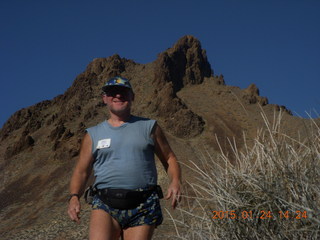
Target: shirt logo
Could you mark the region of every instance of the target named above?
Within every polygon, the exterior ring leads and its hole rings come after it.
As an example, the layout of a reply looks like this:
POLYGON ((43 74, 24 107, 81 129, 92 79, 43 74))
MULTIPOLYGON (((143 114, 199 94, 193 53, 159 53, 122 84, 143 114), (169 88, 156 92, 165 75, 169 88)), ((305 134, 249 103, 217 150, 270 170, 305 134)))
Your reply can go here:
POLYGON ((101 139, 103 140, 99 140, 97 145, 97 149, 108 148, 109 148, 111 143, 111 139, 101 139))

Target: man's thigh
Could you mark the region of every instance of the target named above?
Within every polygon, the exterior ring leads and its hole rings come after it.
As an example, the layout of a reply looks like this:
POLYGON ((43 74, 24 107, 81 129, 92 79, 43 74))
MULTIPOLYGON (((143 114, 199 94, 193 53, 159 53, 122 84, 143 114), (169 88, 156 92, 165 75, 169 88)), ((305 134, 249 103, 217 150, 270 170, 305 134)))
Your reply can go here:
POLYGON ((107 213, 103 210, 98 209, 100 210, 92 210, 91 212, 90 227, 89 239, 96 240, 118 240, 120 236, 121 232, 121 229, 119 223, 107 213))
POLYGON ((124 230, 123 229, 123 234, 124 240, 150 240, 152 237, 155 227, 155 225, 143 225, 141 226, 137 226, 128 228, 124 230))

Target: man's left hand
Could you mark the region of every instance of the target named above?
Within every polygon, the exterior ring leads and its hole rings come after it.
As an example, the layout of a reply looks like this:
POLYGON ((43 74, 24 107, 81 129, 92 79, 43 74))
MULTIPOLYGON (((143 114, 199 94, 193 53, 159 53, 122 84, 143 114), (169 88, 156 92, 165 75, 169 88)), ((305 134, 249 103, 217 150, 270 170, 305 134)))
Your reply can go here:
POLYGON ((171 205, 173 209, 175 209, 177 205, 181 200, 181 186, 180 182, 172 182, 169 186, 167 191, 167 195, 166 195, 165 199, 168 200, 171 198, 171 205))

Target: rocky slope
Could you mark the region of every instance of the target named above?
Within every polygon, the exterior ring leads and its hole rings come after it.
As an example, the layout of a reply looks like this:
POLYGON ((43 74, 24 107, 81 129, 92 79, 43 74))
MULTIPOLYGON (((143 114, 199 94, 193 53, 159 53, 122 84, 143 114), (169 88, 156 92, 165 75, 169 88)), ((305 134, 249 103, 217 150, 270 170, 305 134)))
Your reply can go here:
MULTIPOLYGON (((245 138, 249 143, 256 133, 256 129, 264 125, 260 114, 262 109, 271 120, 275 113, 283 112, 283 127, 290 135, 303 134, 309 121, 292 116, 286 108, 268 104, 267 98, 259 96, 259 89, 253 84, 244 89, 226 85, 223 76, 215 76, 199 41, 191 36, 184 36, 172 47, 160 54, 154 62, 147 64, 139 64, 116 55, 93 60, 83 73, 79 74, 69 89, 65 93, 54 98, 20 110, 11 116, 0 131, 0 239, 86 239, 89 207, 84 205, 83 221, 81 225, 75 225, 66 217, 66 197, 68 193, 68 184, 74 163, 77 158, 82 137, 86 128, 104 120, 107 116, 105 107, 100 99, 101 87, 108 78, 120 75, 130 79, 136 94, 133 112, 138 115, 157 119, 162 127, 166 130, 169 140, 180 161, 197 160, 196 151, 205 146, 218 150, 217 138, 225 151, 230 151, 226 138, 235 139, 240 149, 245 138)), ((155 239, 159 238, 164 239, 162 234, 171 227, 168 219, 156 233, 155 239)), ((166 185, 165 176, 162 170, 159 177, 162 185, 166 185)), ((184 169, 184 179, 189 179, 188 169, 184 169)))

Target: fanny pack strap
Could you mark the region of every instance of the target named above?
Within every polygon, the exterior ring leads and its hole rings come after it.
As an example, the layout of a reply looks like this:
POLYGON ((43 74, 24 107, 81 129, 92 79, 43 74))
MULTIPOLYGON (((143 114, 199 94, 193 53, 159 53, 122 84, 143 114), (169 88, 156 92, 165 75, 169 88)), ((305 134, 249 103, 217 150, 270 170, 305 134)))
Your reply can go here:
POLYGON ((163 198, 163 194, 160 186, 158 185, 154 185, 156 186, 152 186, 148 189, 143 191, 132 190, 120 189, 112 189, 108 188, 102 189, 97 189, 97 191, 98 195, 103 197, 106 198, 128 199, 137 198, 144 198, 148 196, 155 191, 156 191, 157 195, 158 193, 159 199, 163 198))
POLYGON ((143 191, 136 190, 116 189, 101 189, 97 190, 97 193, 99 197, 104 203, 113 208, 118 209, 131 209, 136 208, 140 204, 144 202, 155 192, 157 193, 159 198, 162 198, 163 196, 161 189, 161 187, 157 185, 158 186, 153 186, 143 191))

